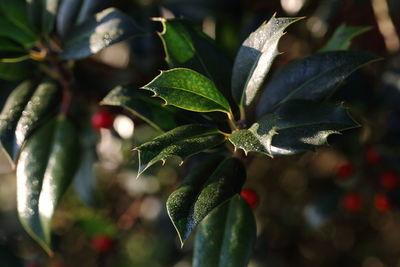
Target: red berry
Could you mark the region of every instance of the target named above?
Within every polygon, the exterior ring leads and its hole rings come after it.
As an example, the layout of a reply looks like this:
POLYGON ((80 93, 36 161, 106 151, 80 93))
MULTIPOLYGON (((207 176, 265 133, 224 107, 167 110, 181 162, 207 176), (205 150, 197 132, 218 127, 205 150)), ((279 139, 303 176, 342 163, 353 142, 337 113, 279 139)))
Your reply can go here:
POLYGON ((381 157, 377 151, 374 147, 368 147, 366 151, 366 155, 365 156, 366 162, 370 165, 375 166, 379 164, 381 160, 381 157))
POLYGON ((346 162, 338 166, 336 170, 336 177, 340 179, 345 179, 350 177, 353 173, 354 172, 353 167, 350 163, 346 162))
POLYGON ((240 196, 244 199, 246 200, 250 207, 254 208, 258 205, 259 201, 259 197, 256 191, 255 191, 251 189, 244 189, 240 192, 240 196))
POLYGON ((390 210, 391 206, 391 204, 388 198, 383 194, 377 194, 375 197, 374 201, 374 205, 377 210, 382 212, 386 212, 390 210))
POLYGON ((353 192, 354 193, 349 193, 343 197, 342 202, 344 208, 349 212, 357 212, 361 210, 363 206, 363 201, 361 196, 359 193, 353 192))
POLYGON ((100 128, 104 128, 108 129, 112 128, 114 120, 114 115, 108 111, 106 110, 101 109, 96 112, 93 115, 91 119, 91 122, 92 126, 95 130, 99 130, 100 128))
POLYGON ((113 249, 114 243, 114 242, 110 237, 104 236, 97 236, 93 238, 92 243, 92 247, 97 251, 101 253, 108 252, 113 249))
POLYGON ((379 178, 380 184, 383 188, 388 189, 392 189, 396 188, 399 184, 399 178, 397 174, 393 171, 392 171, 389 170, 382 173, 379 178))

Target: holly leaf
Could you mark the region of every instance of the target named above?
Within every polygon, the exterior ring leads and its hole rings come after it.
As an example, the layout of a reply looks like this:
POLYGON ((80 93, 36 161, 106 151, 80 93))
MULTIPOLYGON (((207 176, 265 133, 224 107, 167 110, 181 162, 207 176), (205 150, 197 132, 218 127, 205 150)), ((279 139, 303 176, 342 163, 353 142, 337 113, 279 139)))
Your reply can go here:
POLYGON ((246 176, 245 168, 239 159, 229 158, 220 163, 220 156, 213 156, 196 168, 190 171, 183 181, 180 187, 170 195, 167 201, 167 210, 170 218, 174 225, 180 239, 182 246, 194 228, 216 207, 236 194, 239 193, 245 180, 246 176))
POLYGON ((154 92, 155 96, 162 98, 168 105, 172 105, 187 110, 199 112, 207 112, 218 111, 230 114, 231 110, 228 102, 216 87, 213 82, 206 77, 199 73, 189 69, 179 68, 163 71, 149 83, 141 88, 154 92))
POLYGON ((36 87, 34 83, 30 81, 25 81, 15 88, 8 98, 0 115, 0 140, 2 148, 5 152, 13 166, 19 154, 21 148, 27 138, 38 125, 56 109, 56 103, 59 103, 61 98, 61 92, 57 86, 50 82, 45 82, 36 87))
POLYGON ((72 124, 62 115, 49 121, 36 131, 28 141, 21 152, 16 171, 17 177, 17 205, 19 218, 23 227, 30 235, 35 240, 44 248, 47 253, 52 254, 51 245, 51 221, 56 207, 71 181, 79 161, 79 147, 78 136, 72 124))
POLYGON ((224 142, 225 138, 217 129, 210 128, 204 125, 196 124, 190 124, 188 125, 180 126, 157 137, 151 141, 145 143, 134 149, 138 151, 139 165, 138 176, 155 163, 159 161, 165 162, 170 156, 178 156, 183 160, 187 157, 214 147, 224 142))
POLYGON ((366 53, 358 51, 337 51, 331 52, 318 53, 296 61, 285 66, 273 77, 266 87, 262 94, 256 109, 257 119, 267 113, 271 112, 279 105, 291 99, 307 99, 320 100, 332 94, 335 88, 352 73, 356 70, 369 63, 380 60, 379 57, 366 53))
POLYGON ((257 93, 261 87, 269 71, 274 59, 279 53, 277 48, 280 38, 284 35, 284 31, 288 26, 303 18, 276 18, 275 14, 268 22, 263 24, 244 41, 236 57, 233 68, 232 79, 232 95, 237 104, 241 106, 249 106, 253 101, 257 93))
POLYGON ((337 134, 341 131, 358 127, 358 125, 349 115, 346 110, 340 105, 313 102, 308 100, 291 100, 280 106, 272 113, 267 114, 258 121, 253 124, 249 129, 236 131, 228 137, 232 144, 237 148, 243 149, 246 153, 251 152, 259 152, 270 156, 277 155, 285 155, 297 153, 312 149, 317 146, 326 145, 328 136, 332 134, 337 134))
POLYGON ((212 211, 202 222, 196 234, 193 259, 193 267, 213 266, 226 267, 246 267, 250 259, 251 253, 256 240, 256 228, 255 219, 251 209, 246 202, 240 196, 236 195, 212 211))
POLYGON ((350 46, 351 42, 351 40, 365 32, 370 30, 371 28, 372 27, 367 27, 347 26, 343 24, 336 29, 336 30, 332 36, 329 40, 324 46, 324 47, 319 50, 319 52, 335 51, 342 50, 348 50, 350 46))
POLYGON ((59 0, 26 0, 27 5, 28 17, 32 25, 34 25, 38 32, 48 35, 52 32, 55 22, 57 12, 58 8, 59 0))
POLYGON ((33 30, 29 21, 28 20, 27 9, 25 0, 0 0, 0 14, 6 19, 12 23, 20 29, 27 35, 28 35, 34 39, 37 37, 33 30))
POLYGON ((5 18, 4 17, 0 17, 0 37, 5 37, 10 39, 20 44, 25 48, 29 48, 35 41, 35 37, 29 34, 28 34, 24 31, 5 18))
POLYGON ((119 11, 114 8, 108 8, 98 13, 93 17, 74 27, 69 35, 66 39, 61 56, 64 59, 78 59, 87 57, 98 52, 104 48, 116 43, 126 40, 131 37, 140 33, 141 31, 131 18, 120 11, 119 11))
POLYGON ((202 74, 212 80, 227 99, 230 99, 230 83, 232 62, 216 45, 214 41, 197 27, 188 21, 181 19, 175 19, 155 18, 154 20, 160 21, 163 26, 163 31, 159 35, 163 43, 167 63, 169 64, 170 68, 188 68, 196 71, 202 74))
POLYGON ((56 27, 58 35, 63 39, 65 39, 68 35, 73 27, 75 26, 77 17, 82 4, 82 2, 86 2, 88 1, 78 0, 71 0, 67 1, 63 0, 60 3, 57 14, 56 21, 56 27))
POLYGON ((9 54, 7 53, 12 52, 24 52, 26 53, 25 49, 20 45, 14 41, 10 40, 12 39, 5 38, 0 37, 0 50, 1 52, 5 51, 8 57, 9 54))
POLYGON ((172 106, 165 106, 163 101, 161 99, 151 98, 151 92, 143 90, 139 90, 132 86, 119 86, 115 88, 102 100, 101 105, 116 106, 120 106, 133 115, 143 120, 156 129, 163 131, 167 131, 177 127, 181 122, 188 123, 195 121, 194 114, 180 110, 172 106))

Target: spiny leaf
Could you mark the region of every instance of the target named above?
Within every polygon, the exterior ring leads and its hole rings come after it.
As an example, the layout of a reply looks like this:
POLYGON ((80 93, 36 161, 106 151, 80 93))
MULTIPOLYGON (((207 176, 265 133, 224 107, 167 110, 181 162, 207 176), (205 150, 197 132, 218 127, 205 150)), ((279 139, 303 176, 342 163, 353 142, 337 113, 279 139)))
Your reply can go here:
POLYGON ((232 62, 216 45, 214 41, 193 24, 183 19, 173 19, 155 18, 163 24, 163 31, 159 35, 163 43, 166 56, 166 60, 171 68, 188 68, 196 71, 207 77, 215 83, 218 88, 229 101, 230 97, 230 83, 232 62))
POLYGON ((55 209, 58 203, 68 186, 73 176, 79 160, 79 151, 78 136, 74 128, 68 120, 62 116, 57 117, 59 118, 52 119, 35 132, 22 149, 20 158, 17 167, 17 201, 18 213, 21 223, 26 231, 50 254, 52 254, 50 232, 51 234, 51 220, 55 209))
POLYGON ((132 86, 118 86, 111 91, 101 102, 102 105, 118 106, 122 107, 134 115, 145 121, 155 128, 162 131, 167 131, 177 127, 181 123, 189 123, 194 122, 198 119, 199 123, 201 118, 197 118, 197 114, 180 110, 172 106, 167 106, 163 105, 164 102, 160 99, 149 97, 151 96, 151 92, 140 90, 132 86))
POLYGON ((142 88, 154 92, 156 96, 160 97, 165 100, 166 104, 172 105, 184 109, 192 111, 203 112, 220 111, 229 114, 231 110, 228 102, 215 86, 213 82, 206 77, 199 73, 189 69, 177 68, 163 72, 142 88))
POLYGON ((209 267, 213 266, 224 267, 247 267, 256 239, 256 227, 254 215, 245 200, 237 195, 212 211, 202 222, 197 232, 194 246, 193 267, 209 267))
POLYGON ((326 104, 317 103, 307 100, 291 100, 280 106, 272 113, 267 114, 254 124, 247 130, 239 130, 230 135, 229 139, 236 148, 243 149, 246 153, 251 151, 266 154, 270 156, 292 154, 312 149, 316 146, 327 145, 327 138, 330 134, 339 133, 339 131, 345 130, 357 127, 358 125, 348 114, 346 110, 340 105, 326 104))
POLYGON ((273 77, 265 89, 262 94, 256 110, 257 118, 265 114, 273 111, 280 104, 291 99, 307 99, 320 100, 330 95, 337 86, 353 72, 366 64, 379 60, 379 57, 362 52, 356 51, 336 51, 330 52, 318 53, 296 61, 285 66, 273 77))
POLYGON ((130 17, 119 11, 114 8, 107 8, 81 24, 75 26, 72 30, 65 42, 65 45, 61 54, 62 59, 78 59, 87 57, 98 52, 104 48, 116 43, 123 41, 142 32, 130 17))
POLYGON ((220 163, 222 157, 218 156, 212 156, 202 164, 196 168, 191 170, 187 177, 183 181, 181 186, 168 197, 167 204, 168 213, 178 233, 182 246, 192 231, 201 220, 215 208, 235 194, 239 193, 245 180, 246 174, 245 168, 239 159, 229 158, 220 163))
POLYGON ((268 22, 262 25, 245 40, 240 48, 235 60, 232 76, 232 94, 235 101, 241 106, 249 106, 253 101, 257 93, 262 85, 275 57, 279 54, 277 47, 280 39, 284 34, 284 30, 291 24, 303 18, 276 18, 273 16, 268 22))
POLYGON ((343 24, 336 29, 336 30, 330 39, 319 52, 335 51, 342 50, 348 50, 350 46, 351 42, 352 39, 371 29, 371 27, 367 27, 347 26, 343 24))
POLYGON ((16 161, 20 150, 27 138, 42 120, 51 114, 51 112, 55 110, 56 106, 55 104, 59 102, 61 98, 61 93, 55 84, 48 82, 41 83, 37 88, 33 82, 29 81, 25 81, 18 86, 9 96, 0 116, 0 139, 3 150, 4 149, 12 164, 16 161))
POLYGON ((152 165, 159 161, 164 161, 173 156, 178 156, 183 160, 189 156, 214 147, 222 143, 226 139, 217 129, 213 129, 203 125, 195 124, 191 124, 178 127, 161 135, 153 140, 143 144, 136 148, 138 152, 139 162, 139 167, 138 176, 152 165))

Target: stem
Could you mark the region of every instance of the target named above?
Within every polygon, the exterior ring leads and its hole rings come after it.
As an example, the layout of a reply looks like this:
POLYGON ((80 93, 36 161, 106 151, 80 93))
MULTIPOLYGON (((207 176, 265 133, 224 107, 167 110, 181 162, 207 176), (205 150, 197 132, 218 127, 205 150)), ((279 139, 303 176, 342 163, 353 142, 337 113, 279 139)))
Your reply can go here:
POLYGON ((232 112, 230 111, 231 112, 227 114, 228 118, 228 122, 230 127, 232 131, 233 132, 237 130, 238 130, 237 123, 234 118, 234 116, 232 112))
POLYGON ((240 121, 245 121, 246 119, 246 113, 244 107, 240 105, 239 107, 240 117, 240 121))

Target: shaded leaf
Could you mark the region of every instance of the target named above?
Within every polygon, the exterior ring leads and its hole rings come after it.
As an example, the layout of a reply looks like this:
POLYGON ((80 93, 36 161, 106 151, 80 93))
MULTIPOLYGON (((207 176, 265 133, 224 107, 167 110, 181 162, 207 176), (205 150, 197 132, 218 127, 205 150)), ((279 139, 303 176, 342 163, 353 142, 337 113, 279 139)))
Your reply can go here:
POLYGON ((352 39, 371 29, 371 27, 367 27, 347 26, 343 24, 342 23, 336 30, 332 36, 329 40, 324 46, 324 47, 319 50, 319 52, 335 51, 342 50, 348 50, 350 46, 351 42, 352 39))
POLYGON ((236 194, 239 193, 246 177, 246 171, 241 161, 235 158, 229 158, 220 163, 221 157, 217 156, 213 156, 196 168, 190 171, 183 181, 180 187, 171 194, 167 201, 167 207, 168 213, 178 233, 182 246, 192 231, 203 219, 208 214, 216 207, 236 194))
POLYGON ((73 27, 75 26, 78 14, 83 2, 87 2, 86 1, 80 0, 61 0, 57 14, 56 21, 56 27, 58 35, 63 39, 65 39, 68 35, 73 27))
POLYGON ((178 156, 183 160, 189 156, 214 147, 222 143, 226 139, 217 129, 213 129, 203 125, 197 124, 190 124, 182 126, 176 128, 157 137, 151 141, 145 143, 134 149, 138 151, 139 167, 138 176, 155 163, 159 161, 164 161, 173 156, 178 156))
POLYGON ((36 28, 40 32, 46 35, 50 34, 53 29, 56 17, 58 8, 59 0, 26 0, 28 13, 28 16, 31 22, 36 28))
POLYGON ((42 120, 50 115, 56 108, 61 98, 61 93, 55 84, 48 82, 41 83, 36 89, 34 83, 30 81, 27 81, 22 83, 10 94, 0 116, 0 139, 3 150, 4 149, 12 164, 18 157, 20 149, 27 138, 42 120))
POLYGON ((257 106, 256 113, 258 118, 267 113, 272 111, 280 104, 291 99, 313 99, 315 100, 322 99, 330 95, 337 86, 353 72, 366 64, 379 60, 379 57, 362 52, 356 51, 338 51, 330 52, 318 53, 296 61, 285 66, 273 77, 266 87, 257 106))
POLYGON ((229 101, 230 95, 230 85, 232 62, 216 45, 214 41, 193 24, 183 19, 172 19, 156 18, 163 24, 163 31, 159 35, 163 43, 166 56, 166 60, 171 68, 188 68, 196 71, 207 77, 214 82, 216 86, 229 101))
POLYGON ((233 68, 232 79, 232 94, 235 101, 241 106, 248 106, 251 104, 262 85, 269 71, 274 59, 279 53, 277 48, 279 40, 284 34, 284 30, 291 24, 303 18, 276 18, 273 16, 268 22, 263 24, 244 41, 236 57, 233 68))
POLYGON ((30 73, 27 67, 28 66, 30 66, 24 62, 12 63, 8 63, 0 62, 0 79, 9 80, 21 80, 28 77, 30 73))
POLYGON ((7 53, 10 52, 25 52, 25 50, 22 46, 15 42, 10 39, 6 38, 1 38, 0 36, 0 51, 7 51, 7 53))
POLYGON ((256 228, 255 219, 251 209, 246 202, 240 196, 236 195, 214 210, 206 217, 200 225, 197 232, 194 246, 193 267, 209 267, 213 266, 224 267, 246 267, 250 259, 251 253, 256 240, 256 228))
POLYGON ((170 130, 178 126, 178 116, 179 110, 171 106, 164 106, 162 100, 150 97, 151 93, 146 91, 126 86, 118 86, 111 91, 101 102, 102 105, 121 106, 134 115, 145 121, 153 127, 159 130, 165 131, 170 130))
POLYGON ((108 8, 100 12, 90 19, 86 20, 85 22, 74 27, 66 40, 61 56, 64 59, 78 59, 87 57, 98 52, 104 48, 116 43, 123 41, 141 32, 138 27, 130 17, 119 11, 114 8, 108 8))
POLYGON ((0 17, 0 37, 6 37, 24 46, 22 47, 28 48, 35 42, 35 38, 25 32, 3 17, 0 17))
POLYGON ((179 68, 168 70, 169 71, 163 71, 149 83, 141 88, 154 92, 155 95, 165 100, 166 104, 175 106, 184 109, 192 111, 203 112, 221 111, 228 114, 231 112, 230 107, 228 102, 215 86, 213 82, 206 77, 199 73, 189 69, 179 68))
POLYGON ((18 213, 21 223, 26 231, 50 254, 52 254, 50 241, 51 225, 51 220, 56 207, 71 181, 79 160, 79 150, 78 137, 72 124, 64 116, 60 116, 51 120, 38 129, 27 142, 21 152, 17 167, 17 201, 18 213))
POLYGON ((37 38, 34 32, 28 19, 26 4, 26 0, 0 0, 0 12, 3 16, 5 18, 16 26, 20 29, 27 35, 35 39, 37 38))
MULTIPOLYGON (((78 18, 77 16, 76 24, 80 24, 84 22, 93 15, 99 12, 109 6, 110 1, 108 0, 84 0, 79 11, 78 18)), ((66 0, 69 1, 71 0, 66 0)))
POLYGON ((328 136, 339 132, 345 130, 358 127, 358 125, 348 114, 346 110, 340 105, 317 103, 307 100, 291 100, 278 107, 275 111, 264 116, 247 130, 239 130, 230 135, 229 139, 236 148, 243 149, 246 153, 251 151, 266 154, 270 156, 292 154, 312 149, 316 146, 326 145, 328 136))

